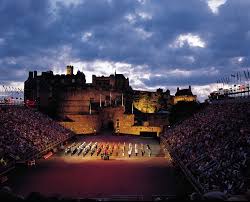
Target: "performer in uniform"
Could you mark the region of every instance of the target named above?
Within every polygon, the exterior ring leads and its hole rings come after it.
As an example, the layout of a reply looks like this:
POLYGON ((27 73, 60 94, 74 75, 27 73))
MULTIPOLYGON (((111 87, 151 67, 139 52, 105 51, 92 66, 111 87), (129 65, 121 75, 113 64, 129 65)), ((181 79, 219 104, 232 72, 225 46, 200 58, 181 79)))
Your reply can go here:
POLYGON ((122 151, 122 155, 125 156, 125 141, 123 147, 122 151))
POLYGON ((141 144, 141 152, 143 157, 145 152, 144 150, 144 146, 142 142, 141 144))
POLYGON ((130 159, 132 152, 132 148, 128 150, 128 155, 130 159))
POLYGON ((138 154, 138 146, 139 145, 135 144, 135 151, 136 157, 138 154))
POLYGON ((150 147, 148 154, 149 152, 149 157, 151 157, 152 151, 150 147))
POLYGON ((116 156, 120 155, 119 154, 120 147, 120 143, 118 143, 117 147, 116 150, 117 148, 116 152, 116 156))

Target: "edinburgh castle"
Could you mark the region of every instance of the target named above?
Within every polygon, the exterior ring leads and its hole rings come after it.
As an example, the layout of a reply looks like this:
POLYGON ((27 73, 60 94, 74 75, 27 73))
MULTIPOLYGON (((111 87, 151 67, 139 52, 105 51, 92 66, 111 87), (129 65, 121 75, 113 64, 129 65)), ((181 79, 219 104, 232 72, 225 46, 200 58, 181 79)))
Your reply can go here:
POLYGON ((158 89, 154 92, 133 90, 129 83, 129 79, 122 74, 112 74, 107 77, 103 76, 99 77, 92 75, 92 83, 86 83, 85 74, 79 71, 75 74, 72 66, 67 66, 66 75, 54 75, 52 71, 44 72, 40 75, 37 74, 37 71, 29 72, 29 77, 25 82, 24 97, 26 103, 33 101, 38 109, 58 120, 62 125, 72 130, 78 134, 95 134, 104 129, 109 129, 116 134, 125 134, 159 136, 162 132, 169 124, 168 118, 169 114, 169 109, 179 101, 196 101, 196 96, 192 94, 191 88, 179 90, 179 87, 175 96, 170 95, 170 91, 166 90, 158 89))

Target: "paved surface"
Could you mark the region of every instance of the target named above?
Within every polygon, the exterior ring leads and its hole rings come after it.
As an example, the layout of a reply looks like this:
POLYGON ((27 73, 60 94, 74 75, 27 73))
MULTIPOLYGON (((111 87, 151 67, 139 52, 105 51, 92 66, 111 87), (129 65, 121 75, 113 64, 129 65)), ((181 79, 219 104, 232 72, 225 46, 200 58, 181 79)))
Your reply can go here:
POLYGON ((130 142, 134 144, 139 143, 149 144, 152 149, 152 157, 140 156, 136 157, 133 152, 131 159, 129 158, 127 152, 124 158, 120 152, 118 156, 111 156, 110 160, 105 161, 95 155, 91 156, 89 153, 85 158, 81 155, 64 155, 64 150, 46 160, 40 160, 34 168, 21 168, 15 171, 10 177, 8 184, 15 192, 22 195, 26 195, 33 191, 40 192, 48 196, 55 195, 61 195, 65 197, 96 198, 101 198, 110 197, 116 195, 140 195, 145 200, 150 200, 152 195, 182 195, 192 191, 192 189, 180 172, 175 170, 168 155, 165 156, 157 140, 138 137, 125 136, 121 137, 109 136, 86 136, 77 138, 76 142, 92 141, 103 142, 121 143, 125 142, 127 146, 130 142))

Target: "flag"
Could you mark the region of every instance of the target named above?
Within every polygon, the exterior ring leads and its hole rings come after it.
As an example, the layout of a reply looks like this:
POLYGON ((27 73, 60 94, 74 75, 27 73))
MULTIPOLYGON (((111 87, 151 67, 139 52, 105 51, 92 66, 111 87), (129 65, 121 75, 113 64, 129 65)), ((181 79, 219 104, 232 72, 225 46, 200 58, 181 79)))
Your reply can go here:
POLYGON ((234 74, 230 74, 232 75, 230 76, 235 78, 235 75, 234 74))
POLYGON ((225 77, 225 83, 228 84, 229 82, 228 77, 225 77))

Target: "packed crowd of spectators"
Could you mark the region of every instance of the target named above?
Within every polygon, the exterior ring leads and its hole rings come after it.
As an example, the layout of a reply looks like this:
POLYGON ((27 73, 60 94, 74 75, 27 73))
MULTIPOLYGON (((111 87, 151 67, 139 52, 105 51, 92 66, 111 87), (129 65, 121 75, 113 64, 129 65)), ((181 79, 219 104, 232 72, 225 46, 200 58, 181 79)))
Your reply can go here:
POLYGON ((25 160, 30 156, 43 151, 52 145, 63 141, 72 135, 72 133, 47 116, 37 111, 21 106, 0 106, 0 172, 5 168, 11 165, 12 161, 19 160, 25 160))
POLYGON ((189 171, 196 181, 202 187, 204 192, 214 191, 215 190, 234 195, 237 194, 245 193, 249 187, 249 173, 250 141, 250 102, 237 102, 227 103, 221 103, 211 104, 193 116, 165 132, 163 139, 166 145, 177 161, 179 161, 189 171))

